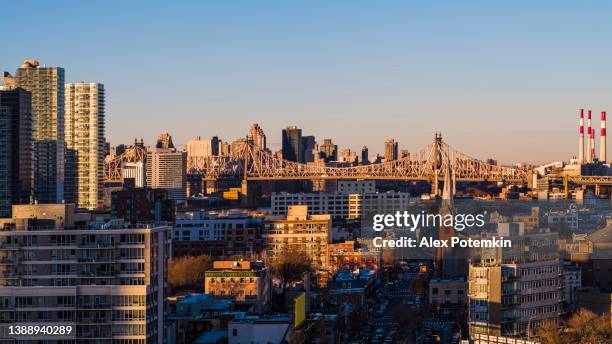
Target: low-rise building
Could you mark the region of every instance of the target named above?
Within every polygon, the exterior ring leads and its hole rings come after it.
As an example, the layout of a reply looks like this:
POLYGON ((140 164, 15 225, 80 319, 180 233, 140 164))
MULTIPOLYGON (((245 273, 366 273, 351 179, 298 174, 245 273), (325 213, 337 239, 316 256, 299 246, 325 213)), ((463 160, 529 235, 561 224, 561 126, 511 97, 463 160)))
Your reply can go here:
POLYGON ((561 267, 562 269, 563 301, 565 308, 565 312, 574 312, 577 310, 576 305, 576 291, 582 287, 581 278, 582 271, 579 265, 575 264, 567 263, 563 263, 561 267))
POLYGON ((429 283, 429 304, 448 304, 455 305, 467 303, 467 283, 464 278, 432 278, 429 283))
POLYGON ((250 316, 230 321, 228 325, 228 344, 257 344, 280 343, 289 342, 292 334, 292 322, 289 316, 285 315, 279 315, 275 316, 250 316))
POLYGON ((166 324, 167 330, 167 344, 192 343, 201 335, 205 332, 221 331, 224 333, 223 337, 227 336, 227 323, 236 316, 235 312, 231 312, 233 304, 228 300, 221 300, 215 299, 211 294, 190 294, 168 297, 168 312, 166 324))
POLYGON ((355 271, 350 271, 346 269, 337 272, 329 279, 327 285, 329 298, 332 303, 338 305, 350 304, 355 308, 359 308, 364 306, 367 298, 374 290, 376 278, 376 274, 373 270, 363 269, 355 271))
POLYGON ((271 296, 271 275, 262 262, 236 261, 214 261, 212 269, 205 272, 204 289, 206 293, 218 298, 231 300, 237 303, 243 303, 254 304, 256 312, 262 312, 268 306, 271 296))

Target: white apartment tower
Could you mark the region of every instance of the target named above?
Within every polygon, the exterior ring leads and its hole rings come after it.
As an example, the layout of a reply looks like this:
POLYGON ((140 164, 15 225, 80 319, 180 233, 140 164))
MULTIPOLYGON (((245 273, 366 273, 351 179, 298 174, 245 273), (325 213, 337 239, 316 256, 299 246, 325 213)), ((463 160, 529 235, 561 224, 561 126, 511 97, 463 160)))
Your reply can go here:
POLYGON ((99 206, 103 197, 103 168, 105 133, 105 94, 104 85, 97 83, 90 83, 81 82, 77 83, 66 83, 65 88, 65 124, 64 128, 66 145, 66 174, 65 197, 67 202, 74 203, 79 207, 93 210, 99 206))

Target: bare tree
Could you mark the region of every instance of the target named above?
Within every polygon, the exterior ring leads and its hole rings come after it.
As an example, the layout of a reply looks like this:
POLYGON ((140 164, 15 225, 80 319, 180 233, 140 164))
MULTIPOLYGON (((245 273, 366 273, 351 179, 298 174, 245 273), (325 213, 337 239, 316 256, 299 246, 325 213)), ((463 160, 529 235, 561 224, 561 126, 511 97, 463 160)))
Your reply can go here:
POLYGON ((307 254, 300 252, 294 252, 284 251, 272 264, 272 269, 274 276, 280 280, 283 291, 291 284, 300 281, 303 277, 304 274, 312 271, 312 260, 307 254))
POLYGON ((599 316, 585 309, 582 309, 569 319, 565 327, 561 327, 553 323, 546 324, 540 328, 538 336, 543 344, 559 344, 582 343, 598 344, 601 343, 612 343, 612 326, 610 323, 609 315, 605 315, 599 316))
POLYGON ((168 265, 168 282, 172 291, 183 290, 190 290, 199 291, 203 290, 204 274, 206 270, 210 269, 212 262, 211 256, 205 255, 201 255, 199 256, 190 256, 178 258, 171 260, 168 265))

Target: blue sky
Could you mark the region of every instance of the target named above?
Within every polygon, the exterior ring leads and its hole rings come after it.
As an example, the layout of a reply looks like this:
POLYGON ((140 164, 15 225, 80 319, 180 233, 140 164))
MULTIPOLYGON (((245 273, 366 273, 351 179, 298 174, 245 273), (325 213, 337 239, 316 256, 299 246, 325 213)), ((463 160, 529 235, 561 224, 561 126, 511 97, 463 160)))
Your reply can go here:
POLYGON ((279 147, 281 128, 295 124, 321 141, 330 136, 339 146, 358 149, 365 143, 372 152, 381 152, 384 140, 394 136, 400 143, 400 147, 414 151, 431 142, 434 131, 441 131, 449 144, 471 156, 509 161, 543 162, 576 156, 578 107, 590 107, 595 111, 612 110, 612 2, 600 1, 543 1, 369 1, 198 1, 168 2, 107 1, 91 2, 63 1, 8 2, 2 5, 0 29, 3 33, 0 68, 13 72, 24 58, 38 57, 43 64, 65 67, 67 81, 99 81, 107 88, 107 138, 114 144, 132 141, 135 136, 151 144, 160 131, 169 131, 180 145, 192 137, 218 135, 226 141, 244 135, 252 122, 258 122, 266 132, 273 149, 279 147))

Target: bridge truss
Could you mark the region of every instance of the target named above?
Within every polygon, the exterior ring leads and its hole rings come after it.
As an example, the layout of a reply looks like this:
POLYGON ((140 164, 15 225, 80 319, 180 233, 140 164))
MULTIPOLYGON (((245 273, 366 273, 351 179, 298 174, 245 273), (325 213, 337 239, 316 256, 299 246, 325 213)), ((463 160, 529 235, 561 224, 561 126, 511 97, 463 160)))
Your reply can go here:
POLYGON ((193 157, 188 158, 188 173, 200 174, 204 180, 235 179, 262 180, 301 180, 324 179, 370 179, 427 181, 443 180, 447 163, 450 167, 456 181, 490 181, 514 183, 525 183, 527 179, 527 170, 510 167, 492 165, 471 157, 460 152, 443 142, 441 136, 437 134, 434 141, 416 153, 404 158, 392 161, 374 164, 345 167, 331 167, 320 164, 305 164, 284 160, 249 144, 241 145, 231 156, 193 157))

